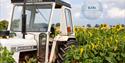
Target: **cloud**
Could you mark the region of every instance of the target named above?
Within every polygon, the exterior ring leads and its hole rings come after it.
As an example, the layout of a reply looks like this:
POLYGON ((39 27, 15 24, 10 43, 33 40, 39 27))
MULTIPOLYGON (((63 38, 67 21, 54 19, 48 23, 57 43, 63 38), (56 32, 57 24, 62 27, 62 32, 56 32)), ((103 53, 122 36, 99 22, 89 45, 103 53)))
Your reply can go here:
POLYGON ((125 18, 125 9, 116 8, 112 8, 108 10, 107 13, 107 17, 110 18, 125 18))
POLYGON ((102 0, 101 1, 109 3, 108 2, 110 3, 113 2, 121 3, 125 3, 125 0, 102 0))
POLYGON ((80 12, 76 12, 74 15, 75 18, 80 18, 81 15, 80 12))
POLYGON ((5 19, 9 21, 10 21, 12 10, 13 5, 11 4, 9 0, 0 0, 0 19, 3 19, 1 20, 5 19))
POLYGON ((68 3, 71 3, 71 0, 62 0, 68 3))
POLYGON ((74 18, 75 19, 79 19, 81 15, 81 5, 74 5, 72 8, 72 14, 74 18))
POLYGON ((124 7, 125 9, 125 0, 102 0, 101 2, 104 4, 108 5, 108 8, 113 7, 118 7, 123 9, 124 7))

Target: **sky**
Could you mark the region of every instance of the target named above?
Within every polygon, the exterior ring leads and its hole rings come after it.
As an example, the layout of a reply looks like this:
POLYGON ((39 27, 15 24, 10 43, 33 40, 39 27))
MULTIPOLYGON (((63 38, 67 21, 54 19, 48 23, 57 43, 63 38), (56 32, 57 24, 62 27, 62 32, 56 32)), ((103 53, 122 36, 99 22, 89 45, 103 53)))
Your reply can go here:
MULTIPOLYGON (((113 24, 111 25, 118 24, 125 24, 125 0, 92 0, 95 1, 100 2, 102 6, 101 16, 97 19, 89 19, 85 17, 83 13, 83 8, 81 8, 85 6, 84 5, 87 0, 63 0, 71 4, 72 6, 72 11, 73 21, 74 25, 81 25, 92 24, 92 25, 104 23, 107 24, 113 24)), ((0 20, 4 20, 3 19, 10 21, 12 12, 13 5, 10 3, 10 0, 0 0, 0 20)), ((88 14, 89 16, 89 13, 88 14)))

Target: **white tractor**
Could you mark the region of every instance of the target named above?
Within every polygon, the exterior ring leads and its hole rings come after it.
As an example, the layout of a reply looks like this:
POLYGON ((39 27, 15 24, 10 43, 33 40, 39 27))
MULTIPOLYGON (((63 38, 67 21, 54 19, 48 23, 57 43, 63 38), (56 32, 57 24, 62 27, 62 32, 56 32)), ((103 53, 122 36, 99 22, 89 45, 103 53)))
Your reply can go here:
POLYGON ((73 28, 71 12, 71 5, 63 1, 59 0, 11 0, 11 3, 14 5, 13 8, 11 22, 9 23, 8 30, 10 31, 0 31, 0 35, 5 38, 4 39, 0 39, 0 46, 5 47, 7 47, 8 50, 12 52, 14 52, 13 57, 15 59, 16 63, 23 63, 27 57, 30 58, 34 57, 38 59, 37 63, 63 63, 64 59, 64 55, 66 51, 72 44, 76 44, 77 43, 73 32, 73 28), (55 28, 52 27, 52 24, 57 17, 60 22, 60 33, 52 38, 50 35, 54 33, 55 28))

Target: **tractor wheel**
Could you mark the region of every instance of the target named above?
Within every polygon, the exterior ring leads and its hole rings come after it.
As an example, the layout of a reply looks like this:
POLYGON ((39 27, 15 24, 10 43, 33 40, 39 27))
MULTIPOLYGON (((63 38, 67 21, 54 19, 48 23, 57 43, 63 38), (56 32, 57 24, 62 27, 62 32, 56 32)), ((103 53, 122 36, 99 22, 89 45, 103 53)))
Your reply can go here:
POLYGON ((76 40, 68 40, 67 42, 63 42, 60 44, 58 46, 57 58, 55 63, 64 63, 64 56, 65 58, 64 54, 65 54, 67 50, 69 50, 71 45, 75 45, 77 48, 78 44, 76 40))

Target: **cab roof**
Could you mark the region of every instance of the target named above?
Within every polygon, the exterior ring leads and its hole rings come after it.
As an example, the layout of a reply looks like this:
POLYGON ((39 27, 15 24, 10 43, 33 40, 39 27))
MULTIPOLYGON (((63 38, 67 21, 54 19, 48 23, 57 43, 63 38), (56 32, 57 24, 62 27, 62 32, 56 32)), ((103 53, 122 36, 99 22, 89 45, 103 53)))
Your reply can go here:
MULTIPOLYGON (((71 5, 68 3, 61 0, 26 0, 26 3, 35 3, 42 2, 40 3, 45 2, 43 3, 48 2, 55 2, 56 4, 56 6, 54 7, 58 8, 62 8, 60 7, 65 6, 71 8, 71 5)), ((11 3, 23 3, 25 1, 23 0, 11 0, 11 3)))

